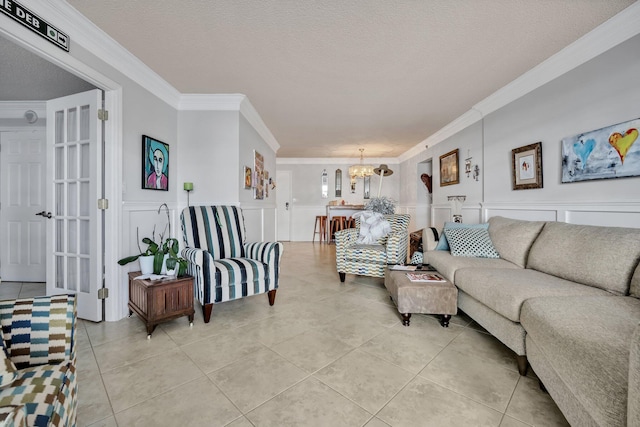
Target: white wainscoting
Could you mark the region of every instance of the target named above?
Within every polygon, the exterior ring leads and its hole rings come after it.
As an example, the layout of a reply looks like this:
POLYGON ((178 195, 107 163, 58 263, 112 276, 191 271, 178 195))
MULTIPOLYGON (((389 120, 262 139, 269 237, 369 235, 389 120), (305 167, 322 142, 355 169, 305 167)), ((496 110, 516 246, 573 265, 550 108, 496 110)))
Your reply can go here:
POLYGON ((599 203, 593 202, 589 203, 550 203, 530 204, 486 203, 482 204, 482 219, 483 223, 493 216, 503 216, 516 219, 566 222, 575 224, 640 228, 640 202, 616 202, 599 203))
POLYGON ((246 235, 246 241, 249 242, 276 241, 276 211, 275 206, 246 205, 246 204, 241 206, 243 213, 245 223, 246 235))
MULTIPOLYGON (((431 208, 431 216, 432 220, 430 226, 438 229, 442 228, 445 222, 452 222, 452 212, 450 204, 446 203, 444 204, 434 204, 431 208)), ((463 205, 461 212, 463 223, 476 224, 481 222, 481 206, 479 205, 463 205)))
MULTIPOLYGON (((312 241, 316 215, 326 215, 326 205, 306 206, 299 206, 293 205, 291 208, 291 233, 290 235, 291 241, 312 241)), ((319 240, 319 236, 316 236, 315 241, 319 240)))

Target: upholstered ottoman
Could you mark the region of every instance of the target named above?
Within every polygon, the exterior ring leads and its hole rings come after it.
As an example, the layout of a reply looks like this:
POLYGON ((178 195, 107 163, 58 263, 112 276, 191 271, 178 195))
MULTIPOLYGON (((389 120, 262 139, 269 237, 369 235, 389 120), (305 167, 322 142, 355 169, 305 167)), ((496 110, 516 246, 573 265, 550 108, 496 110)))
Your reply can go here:
POLYGON ((448 327, 451 316, 457 314, 457 289, 452 283, 445 279, 445 282, 412 282, 407 276, 405 271, 395 271, 387 268, 385 272, 385 286, 389 292, 392 300, 396 303, 398 311, 402 317, 403 326, 409 326, 411 313, 432 314, 436 314, 441 315, 440 322, 443 327, 448 327))

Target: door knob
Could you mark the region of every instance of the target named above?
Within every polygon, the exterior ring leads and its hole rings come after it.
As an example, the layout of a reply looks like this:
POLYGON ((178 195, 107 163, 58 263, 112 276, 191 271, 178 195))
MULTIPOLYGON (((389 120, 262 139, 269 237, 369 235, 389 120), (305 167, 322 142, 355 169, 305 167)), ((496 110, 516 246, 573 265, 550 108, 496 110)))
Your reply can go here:
POLYGON ((35 214, 35 215, 40 216, 42 216, 49 219, 53 217, 52 216, 51 212, 42 211, 40 212, 35 214))

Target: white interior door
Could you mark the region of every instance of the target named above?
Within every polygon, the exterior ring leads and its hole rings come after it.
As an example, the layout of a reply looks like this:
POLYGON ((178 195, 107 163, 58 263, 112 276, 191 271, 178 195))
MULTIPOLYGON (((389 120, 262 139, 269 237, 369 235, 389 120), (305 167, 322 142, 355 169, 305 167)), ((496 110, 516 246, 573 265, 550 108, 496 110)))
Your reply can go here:
POLYGON ((97 116, 102 96, 100 89, 47 101, 47 182, 49 186, 47 193, 47 206, 53 217, 47 221, 48 252, 47 257, 47 294, 75 293, 78 297, 78 314, 81 318, 94 321, 102 321, 102 302, 98 298, 98 291, 102 286, 102 219, 97 205, 102 178, 102 159, 101 123, 97 116))
POLYGON ((46 165, 46 143, 45 132, 43 129, 14 132, 1 132, 0 137, 1 148, 0 153, 1 188, 0 207, 0 238, 4 243, 0 249, 0 272, 3 281, 11 281, 44 282, 46 275, 46 225, 44 216, 38 214, 45 211, 46 205, 45 175, 46 165))
POLYGON ((277 241, 290 241, 291 223, 291 205, 292 201, 291 180, 291 171, 276 171, 277 195, 276 199, 277 203, 277 241))

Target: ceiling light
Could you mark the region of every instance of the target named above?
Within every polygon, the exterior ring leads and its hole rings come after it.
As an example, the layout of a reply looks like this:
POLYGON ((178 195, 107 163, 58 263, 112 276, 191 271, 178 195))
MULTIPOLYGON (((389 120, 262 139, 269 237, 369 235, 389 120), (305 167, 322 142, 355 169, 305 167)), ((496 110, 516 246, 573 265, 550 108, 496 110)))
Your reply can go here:
POLYGON ((358 150, 360 150, 360 163, 349 167, 349 176, 353 178, 362 178, 373 175, 374 171, 374 167, 371 165, 364 165, 363 153, 364 149, 362 148, 358 150))

